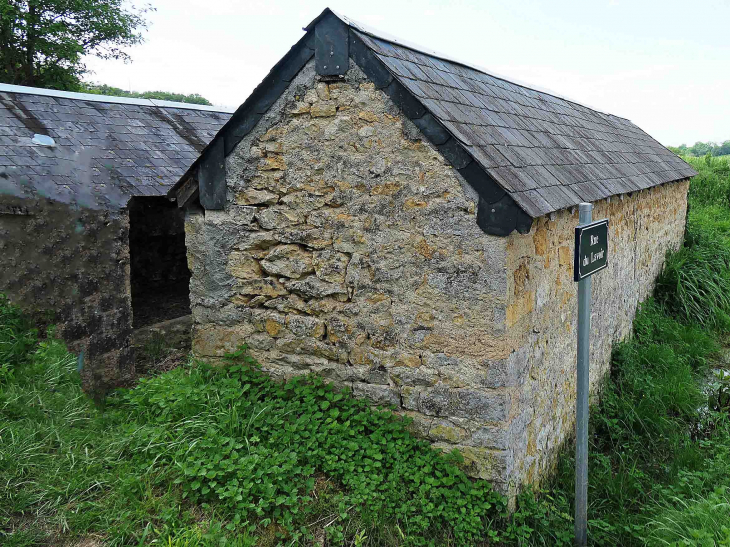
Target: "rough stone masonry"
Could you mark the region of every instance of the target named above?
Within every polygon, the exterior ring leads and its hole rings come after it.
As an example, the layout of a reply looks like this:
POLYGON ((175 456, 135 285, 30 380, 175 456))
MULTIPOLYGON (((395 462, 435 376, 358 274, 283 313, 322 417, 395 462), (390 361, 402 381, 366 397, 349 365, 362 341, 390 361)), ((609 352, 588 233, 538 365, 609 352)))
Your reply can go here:
MULTIPOLYGON (((223 210, 188 209, 186 231, 194 322, 193 349, 199 356, 215 360, 245 342, 269 374, 281 378, 313 372, 412 418, 414 428, 440 448, 461 450, 469 474, 491 480, 499 490, 513 496, 522 483, 538 481, 553 464, 560 444, 571 435, 574 418, 576 291, 572 278, 572 240, 578 212, 569 209, 535 220, 529 234, 500 237, 485 234, 476 224, 477 195, 382 91, 377 91, 353 63, 342 81, 330 82, 317 76, 311 60, 257 125, 226 159, 227 202, 223 210)), ((681 244, 686 208, 686 181, 597 202, 593 218, 610 218, 610 267, 594 277, 591 372, 594 389, 608 370, 611 343, 629 334, 637 303, 649 293, 666 251, 681 244)))

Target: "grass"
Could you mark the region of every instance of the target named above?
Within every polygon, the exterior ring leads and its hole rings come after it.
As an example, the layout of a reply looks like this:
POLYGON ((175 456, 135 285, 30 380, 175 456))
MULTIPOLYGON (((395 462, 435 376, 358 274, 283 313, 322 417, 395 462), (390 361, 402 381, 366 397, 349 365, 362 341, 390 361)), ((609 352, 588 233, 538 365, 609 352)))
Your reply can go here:
POLYGON ((648 539, 653 543, 659 545, 715 545, 726 546, 730 545, 730 492, 726 486, 721 486, 706 495, 702 494, 691 496, 687 499, 677 496, 668 499, 664 510, 649 526, 648 539))
POLYGON ((16 311, 4 302, 0 306, 11 327, 2 331, 2 344, 12 376, 0 386, 0 544, 16 546, 38 545, 98 536, 108 545, 164 544, 169 545, 307 545, 319 538, 337 545, 469 545, 497 537, 505 527, 505 500, 484 481, 472 481, 456 466, 459 456, 440 453, 409 433, 406 422, 386 411, 377 411, 316 379, 295 379, 281 385, 259 371, 245 352, 239 352, 227 367, 213 368, 194 362, 152 378, 142 379, 134 389, 116 392, 101 410, 89 402, 79 387, 75 359, 57 339, 38 340, 16 311))
MULTIPOLYGON (((600 404, 592 409, 590 425, 589 492, 589 538, 594 545, 616 545, 727 546, 730 508, 727 503, 730 490, 730 432, 727 386, 721 386, 709 397, 702 387, 730 332, 730 174, 726 158, 688 158, 700 174, 692 182, 689 197, 690 208, 685 246, 668 256, 653 298, 643 303, 635 319, 633 337, 614 348, 611 374, 600 404)), ((551 517, 561 511, 572 511, 574 458, 571 447, 567 447, 560 459, 558 472, 542 499, 557 500, 544 515, 527 510, 526 525, 537 530, 524 543, 530 545, 571 545, 569 522, 551 517)))
MULTIPOLYGON (((75 358, 52 335, 42 340, 18 311, 0 300, 0 544, 14 547, 68 543, 89 537, 110 545, 210 546, 215 545, 572 545, 573 449, 565 447, 555 477, 545 490, 521 494, 515 514, 507 516, 505 501, 483 481, 469 479, 458 469, 459 454, 442 454, 409 433, 407 422, 327 387, 320 380, 299 378, 280 385, 261 373, 242 350, 225 367, 213 369, 196 361, 141 381, 136 388, 117 392, 101 410, 90 403, 79 388, 75 358)), ((593 545, 730 546, 730 381, 716 381, 710 396, 702 387, 730 333, 730 207, 727 159, 690 159, 701 174, 692 182, 686 246, 668 256, 653 298, 640 305, 632 338, 614 348, 612 371, 600 404, 592 408, 590 437, 589 538, 593 545)))
POLYGON ((727 328, 730 323, 728 313, 730 309, 730 247, 725 239, 714 232, 706 231, 700 223, 690 224, 687 231, 684 248, 672 254, 656 284, 655 295, 656 299, 663 304, 668 313, 686 323, 703 325, 717 330, 727 328))

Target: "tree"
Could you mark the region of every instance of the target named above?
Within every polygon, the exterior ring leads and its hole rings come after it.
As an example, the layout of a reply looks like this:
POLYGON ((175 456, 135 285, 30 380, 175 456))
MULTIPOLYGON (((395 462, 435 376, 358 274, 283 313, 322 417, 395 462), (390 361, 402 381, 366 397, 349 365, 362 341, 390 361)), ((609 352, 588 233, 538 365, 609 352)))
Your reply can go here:
POLYGON ((717 151, 716 155, 720 156, 729 155, 730 155, 730 140, 726 140, 728 141, 724 141, 717 151))
POLYGON ((129 56, 121 48, 140 43, 143 39, 140 31, 146 28, 144 14, 153 9, 147 6, 140 9, 124 7, 124 0, 0 0, 0 81, 7 83, 73 91, 78 90, 81 76, 87 72, 83 59, 83 55, 95 55, 104 59, 121 59, 128 62, 129 56))
POLYGON ((124 97, 153 99, 187 103, 205 105, 211 106, 211 103, 205 98, 198 94, 192 94, 186 95, 181 93, 177 93, 161 91, 152 91, 142 92, 126 91, 122 89, 104 84, 82 83, 80 91, 88 93, 124 97))
POLYGON ((698 157, 703 156, 709 153, 711 153, 716 143, 708 142, 707 143, 701 142, 696 142, 689 150, 691 154, 698 157))

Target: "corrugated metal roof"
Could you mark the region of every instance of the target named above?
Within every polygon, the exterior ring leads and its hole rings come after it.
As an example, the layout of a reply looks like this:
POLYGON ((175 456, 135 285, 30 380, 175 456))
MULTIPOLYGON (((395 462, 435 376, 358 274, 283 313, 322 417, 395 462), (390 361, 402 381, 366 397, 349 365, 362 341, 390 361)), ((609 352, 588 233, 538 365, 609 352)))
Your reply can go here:
POLYGON ((38 195, 95 208, 116 208, 125 206, 130 196, 165 195, 229 118, 231 112, 215 107, 141 99, 135 99, 63 92, 2 84, 0 88, 0 193, 31 196, 38 195), (43 146, 33 137, 37 134, 51 136, 55 146, 43 146))

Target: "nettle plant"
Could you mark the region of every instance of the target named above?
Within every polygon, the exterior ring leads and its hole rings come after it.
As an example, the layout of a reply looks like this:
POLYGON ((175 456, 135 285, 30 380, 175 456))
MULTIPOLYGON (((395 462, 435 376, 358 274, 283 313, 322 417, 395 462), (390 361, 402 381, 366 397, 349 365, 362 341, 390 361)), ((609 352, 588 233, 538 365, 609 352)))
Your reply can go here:
POLYGON ((281 384, 262 373, 243 347, 227 357, 230 365, 216 369, 200 363, 193 367, 184 367, 155 378, 141 380, 140 387, 123 393, 121 405, 141 423, 158 424, 163 428, 149 426, 136 430, 136 435, 148 435, 145 457, 170 462, 179 472, 175 481, 191 501, 218 508, 228 515, 230 529, 253 529, 275 523, 288 538, 308 533, 302 526, 313 504, 318 478, 323 476, 339 485, 329 502, 335 508, 335 517, 327 528, 331 541, 341 540, 346 520, 354 518, 364 522, 394 522, 407 544, 428 544, 426 537, 449 535, 459 545, 498 536, 491 523, 505 516, 506 500, 485 481, 469 479, 459 468, 460 454, 441 454, 408 432, 408 421, 388 411, 371 409, 366 401, 357 400, 314 377, 298 377, 281 384))

